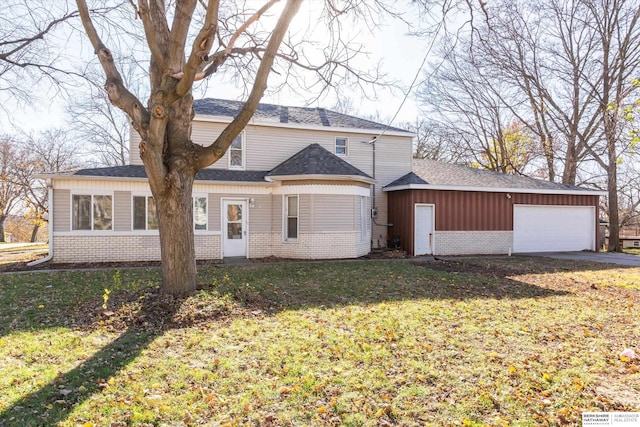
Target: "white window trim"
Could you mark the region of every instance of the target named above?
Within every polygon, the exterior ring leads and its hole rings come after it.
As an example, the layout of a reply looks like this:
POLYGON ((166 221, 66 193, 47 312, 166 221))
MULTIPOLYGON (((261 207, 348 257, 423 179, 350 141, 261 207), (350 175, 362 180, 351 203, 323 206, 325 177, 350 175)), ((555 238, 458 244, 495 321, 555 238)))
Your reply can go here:
POLYGON ((195 233, 199 233, 198 234, 206 232, 209 230, 209 199, 208 194, 202 193, 200 194, 195 192, 192 196, 192 225, 195 233), (206 202, 205 213, 206 222, 206 226, 204 230, 196 230, 195 225, 196 227, 195 216, 195 198, 204 198, 206 202))
POLYGON ((282 238, 284 243, 297 243, 300 233, 300 198, 299 194, 287 194, 283 196, 282 202, 283 204, 282 213, 283 211, 282 220, 283 221, 282 228, 282 238), (288 238, 288 200, 289 197, 297 197, 297 231, 296 238, 288 238))
POLYGON ((75 235, 85 233, 92 235, 103 234, 112 234, 114 230, 115 215, 114 196, 113 192, 82 191, 77 191, 71 192, 70 202, 70 207, 69 230, 75 235), (93 218, 94 213, 93 208, 93 196, 110 196, 111 198, 112 217, 111 230, 93 230, 94 225, 93 218), (74 215, 73 208, 73 200, 75 195, 82 196, 91 196, 91 207, 90 218, 91 230, 73 230, 73 219, 74 215))
POLYGON ((159 234, 159 228, 154 230, 152 229, 148 229, 148 198, 154 196, 149 192, 147 193, 132 193, 131 198, 131 231, 138 234, 146 234, 155 235, 159 234), (145 229, 135 229, 134 226, 135 217, 134 202, 135 197, 145 197, 145 229))
POLYGON ((238 135, 241 139, 242 161, 242 166, 231 166, 231 145, 227 151, 227 161, 229 170, 246 170, 246 141, 245 132, 244 130, 238 135))
POLYGON ((347 137, 335 137, 334 144, 334 154, 341 157, 348 157, 349 155, 349 138, 347 137), (338 147, 337 143, 338 139, 344 140, 345 142, 345 153, 343 154, 338 154, 337 151, 338 147))

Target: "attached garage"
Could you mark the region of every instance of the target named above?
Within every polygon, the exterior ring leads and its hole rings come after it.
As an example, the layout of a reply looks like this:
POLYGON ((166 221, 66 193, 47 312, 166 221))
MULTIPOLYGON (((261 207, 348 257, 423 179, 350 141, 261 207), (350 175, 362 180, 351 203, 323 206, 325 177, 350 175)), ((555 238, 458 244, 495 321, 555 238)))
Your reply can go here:
POLYGON ((593 225, 597 219, 595 206, 589 206, 515 205, 514 210, 513 239, 513 252, 519 253, 530 252, 571 251, 596 250, 596 231, 593 225))
POLYGON ((476 169, 428 160, 414 160, 413 171, 383 188, 388 197, 389 215, 389 238, 399 241, 402 248, 412 255, 432 254, 440 255, 494 254, 591 250, 597 250, 599 197, 605 192, 575 186, 476 169))

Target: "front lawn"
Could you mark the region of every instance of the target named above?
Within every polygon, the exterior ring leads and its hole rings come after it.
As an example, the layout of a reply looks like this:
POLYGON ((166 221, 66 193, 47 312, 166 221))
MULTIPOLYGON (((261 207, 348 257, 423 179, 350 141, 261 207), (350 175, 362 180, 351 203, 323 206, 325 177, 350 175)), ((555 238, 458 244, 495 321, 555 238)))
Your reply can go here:
POLYGON ((618 356, 628 346, 640 354, 640 269, 527 257, 504 257, 424 264, 396 260, 363 262, 269 263, 200 269, 201 290, 183 300, 158 297, 158 269, 0 275, 0 426, 255 425, 289 426, 314 425, 372 426, 473 425, 578 425, 583 411, 640 411, 640 362, 618 356))

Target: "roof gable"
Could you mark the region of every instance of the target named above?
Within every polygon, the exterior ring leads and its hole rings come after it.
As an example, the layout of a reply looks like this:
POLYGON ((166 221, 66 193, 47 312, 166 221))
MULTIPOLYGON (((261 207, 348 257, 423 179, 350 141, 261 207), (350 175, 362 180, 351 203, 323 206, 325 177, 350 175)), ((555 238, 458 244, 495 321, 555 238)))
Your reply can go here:
POLYGON ((316 175, 330 175, 353 176, 358 176, 366 178, 371 178, 370 176, 324 148, 318 144, 315 143, 308 146, 277 166, 268 173, 266 177, 283 176, 316 175))

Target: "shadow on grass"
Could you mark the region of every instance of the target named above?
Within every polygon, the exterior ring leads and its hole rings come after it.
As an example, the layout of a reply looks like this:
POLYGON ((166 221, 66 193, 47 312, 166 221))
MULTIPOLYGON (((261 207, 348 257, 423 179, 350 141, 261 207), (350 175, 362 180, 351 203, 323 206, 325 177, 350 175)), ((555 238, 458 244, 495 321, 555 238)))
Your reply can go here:
POLYGON ((65 373, 60 373, 53 381, 20 399, 0 413, 0 427, 17 426, 50 426, 66 419, 74 408, 104 388, 109 386, 109 378, 114 377, 131 362, 158 336, 165 332, 164 324, 157 325, 158 307, 162 308, 165 318, 170 319, 179 307, 180 301, 175 299, 173 304, 163 304, 151 294, 147 294, 148 298, 127 329, 118 337, 77 367, 65 373), (142 328, 148 319, 155 324, 150 328, 142 328))
MULTIPOLYGON (((129 296, 131 301, 145 297, 138 314, 123 323, 121 335, 79 366, 58 376, 54 381, 27 395, 0 413, 0 426, 30 426, 53 425, 67 418, 74 408, 108 385, 108 379, 115 376, 137 357, 157 337, 169 328, 190 326, 184 311, 195 312, 194 323, 224 315, 231 316, 224 308, 217 310, 214 305, 229 295, 234 304, 239 304, 250 310, 260 309, 267 313, 308 308, 326 308, 357 304, 364 305, 394 301, 428 299, 448 300, 544 298, 570 295, 571 292, 532 285, 510 278, 516 273, 535 273, 565 271, 578 268, 593 269, 593 264, 574 264, 550 260, 514 259, 498 263, 491 259, 469 262, 449 262, 421 263, 410 261, 293 263, 258 264, 223 268, 200 268, 200 280, 206 287, 186 300, 174 300, 170 305, 151 292, 152 285, 139 286, 129 296), (172 320, 179 310, 181 316, 177 323, 172 320)), ((71 314, 76 300, 67 300, 67 295, 86 294, 87 278, 93 280, 91 299, 95 301, 110 278, 109 274, 92 276, 79 272, 79 278, 56 285, 60 292, 69 292, 59 298, 56 308, 45 317, 26 317, 12 327, 0 327, 2 334, 20 330, 69 326, 69 321, 59 319, 66 309, 71 314)), ((37 294, 43 286, 22 290, 33 294, 27 299, 21 292, 21 282, 13 282, 7 287, 10 291, 0 295, 14 300, 2 302, 4 310, 15 304, 38 304, 37 294)), ((127 273, 121 280, 125 282, 158 274, 141 270, 127 273)))
POLYGON ((453 262, 427 262, 397 260, 363 263, 351 262, 313 263, 287 263, 267 265, 260 264, 224 269, 201 269, 201 275, 208 282, 213 282, 218 293, 229 296, 251 309, 261 308, 270 313, 286 310, 293 310, 317 307, 328 308, 350 305, 366 305, 386 302, 423 299, 442 300, 543 298, 570 295, 569 291, 541 287, 510 278, 514 273, 496 268, 453 262))

